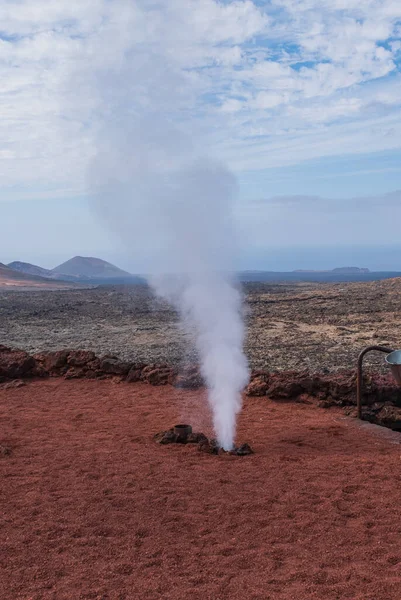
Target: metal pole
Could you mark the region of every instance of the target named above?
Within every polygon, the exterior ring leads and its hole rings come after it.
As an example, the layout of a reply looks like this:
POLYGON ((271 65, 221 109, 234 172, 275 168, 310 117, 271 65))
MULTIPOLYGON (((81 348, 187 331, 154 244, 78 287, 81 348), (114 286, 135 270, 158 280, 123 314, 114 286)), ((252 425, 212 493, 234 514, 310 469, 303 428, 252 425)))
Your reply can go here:
POLYGON ((389 354, 394 350, 386 347, 380 346, 369 346, 363 350, 360 354, 358 358, 357 375, 357 417, 362 420, 362 396, 363 374, 363 360, 366 354, 371 351, 377 351, 389 354))

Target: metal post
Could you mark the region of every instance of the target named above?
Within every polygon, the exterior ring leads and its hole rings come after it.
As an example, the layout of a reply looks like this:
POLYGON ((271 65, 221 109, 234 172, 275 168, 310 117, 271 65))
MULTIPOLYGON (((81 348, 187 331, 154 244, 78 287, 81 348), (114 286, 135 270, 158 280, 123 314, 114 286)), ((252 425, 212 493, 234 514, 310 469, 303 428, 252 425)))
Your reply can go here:
POLYGON ((366 354, 371 351, 377 351, 389 354, 394 350, 386 347, 380 346, 369 346, 363 350, 360 354, 358 358, 357 377, 357 417, 362 420, 362 396, 363 374, 363 360, 366 354))

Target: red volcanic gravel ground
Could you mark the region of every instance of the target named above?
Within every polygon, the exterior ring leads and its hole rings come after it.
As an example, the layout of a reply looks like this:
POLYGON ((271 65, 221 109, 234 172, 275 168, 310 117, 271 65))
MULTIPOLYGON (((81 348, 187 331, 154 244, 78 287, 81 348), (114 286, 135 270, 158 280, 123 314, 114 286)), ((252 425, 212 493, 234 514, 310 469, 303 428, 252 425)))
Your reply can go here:
POLYGON ((203 393, 109 382, 52 380, 29 383, 25 388, 0 390, 0 445, 11 447, 11 455, 0 454, 1 489, 0 600, 156 599, 187 600, 335 600, 398 600, 401 596, 401 528, 400 445, 336 413, 301 404, 272 403, 264 398, 248 398, 239 422, 238 442, 250 442, 256 453, 249 457, 215 456, 199 453, 195 446, 159 446, 151 439, 154 433, 175 423, 192 412, 192 422, 208 433, 200 410, 196 419, 196 406, 202 406, 203 393))

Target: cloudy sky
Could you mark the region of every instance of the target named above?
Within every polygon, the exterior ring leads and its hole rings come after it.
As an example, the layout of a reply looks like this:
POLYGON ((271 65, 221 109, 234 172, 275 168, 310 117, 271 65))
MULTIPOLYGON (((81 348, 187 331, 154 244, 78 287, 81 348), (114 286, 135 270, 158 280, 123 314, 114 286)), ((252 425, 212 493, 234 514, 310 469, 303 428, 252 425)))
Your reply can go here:
MULTIPOLYGON (((25 260, 51 267, 75 254, 98 255, 138 272, 144 267, 140 255, 131 256, 93 211, 88 170, 99 149, 99 131, 115 118, 127 123, 144 112, 174 125, 199 151, 224 163, 236 176, 240 187, 234 211, 242 249, 242 268, 328 268, 352 263, 373 268, 401 269, 401 0, 256 0, 252 1, 174 0, 5 0, 0 3, 0 261, 25 260)), ((141 152, 133 142, 133 152, 141 152)))

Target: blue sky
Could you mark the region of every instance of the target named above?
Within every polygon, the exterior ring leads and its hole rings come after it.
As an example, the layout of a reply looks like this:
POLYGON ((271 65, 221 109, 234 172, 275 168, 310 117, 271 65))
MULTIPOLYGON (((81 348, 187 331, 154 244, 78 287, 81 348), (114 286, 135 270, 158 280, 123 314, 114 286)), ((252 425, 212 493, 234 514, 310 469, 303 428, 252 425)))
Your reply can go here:
MULTIPOLYGON (((140 272, 148 265, 139 247, 125 245, 94 210, 92 182, 88 174, 102 144, 114 142, 98 134, 114 122, 129 124, 131 119, 162 119, 176 130, 170 149, 173 157, 181 135, 191 152, 222 162, 234 173, 240 187, 233 210, 241 246, 241 266, 248 268, 329 268, 339 262, 357 260, 372 268, 401 268, 401 251, 396 259, 401 217, 401 7, 399 0, 283 0, 269 1, 161 0, 157 2, 124 0, 59 0, 56 4, 40 0, 25 0, 0 4, 0 74, 3 88, 0 97, 0 223, 0 263, 20 259, 51 266, 76 254, 98 255, 140 272)), ((168 168, 169 152, 154 158, 160 172, 168 168)), ((129 153, 141 155, 141 147, 133 138, 129 153)))

